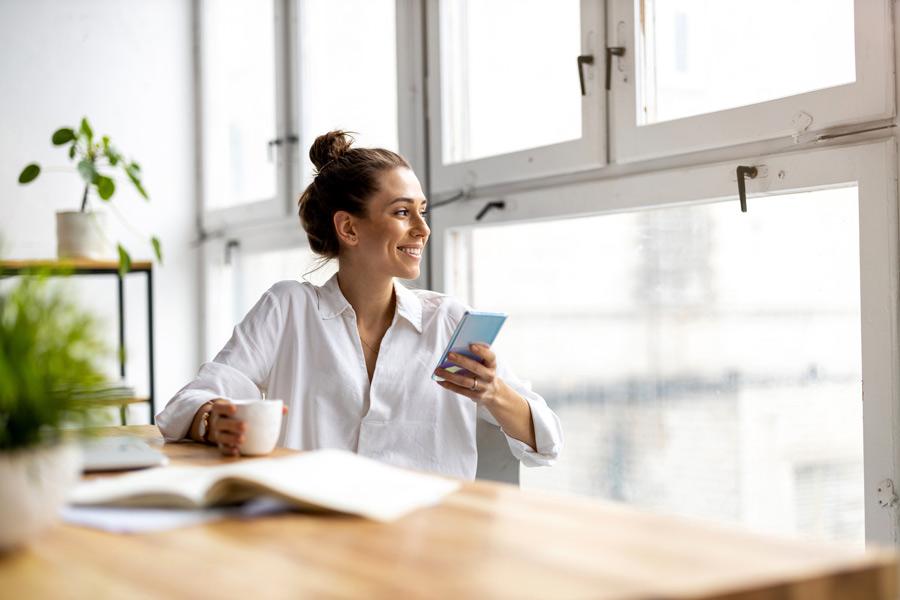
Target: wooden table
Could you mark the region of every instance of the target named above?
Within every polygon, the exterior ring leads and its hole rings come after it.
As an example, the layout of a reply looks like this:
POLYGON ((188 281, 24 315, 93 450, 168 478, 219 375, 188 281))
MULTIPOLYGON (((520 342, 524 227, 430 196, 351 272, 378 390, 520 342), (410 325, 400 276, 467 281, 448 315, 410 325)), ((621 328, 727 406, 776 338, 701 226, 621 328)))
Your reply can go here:
MULTIPOLYGON (((520 490, 514 487, 481 481, 468 483, 439 506, 421 510, 393 523, 383 524, 347 516, 288 513, 244 521, 224 521, 156 534, 119 535, 65 525, 55 527, 25 549, 0 557, 0 598, 102 597, 291 598, 629 598, 697 598, 823 600, 838 599, 879 600, 897 597, 897 563, 894 553, 886 550, 861 551, 805 542, 769 538, 696 521, 644 513, 622 505, 576 497, 520 490)), ((154 426, 113 428, 139 435, 162 449, 174 464, 216 464, 226 460, 215 449, 191 443, 165 444, 154 426)), ((275 455, 292 452, 280 448, 275 455)))

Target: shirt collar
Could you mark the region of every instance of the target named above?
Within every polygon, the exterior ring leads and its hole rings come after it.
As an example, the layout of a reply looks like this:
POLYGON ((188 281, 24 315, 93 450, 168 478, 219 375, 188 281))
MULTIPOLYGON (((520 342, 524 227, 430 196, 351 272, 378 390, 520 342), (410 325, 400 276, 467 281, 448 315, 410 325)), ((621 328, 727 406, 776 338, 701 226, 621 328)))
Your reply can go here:
MULTIPOLYGON (((318 309, 323 319, 331 319, 341 314, 352 307, 343 295, 338 284, 336 272, 323 286, 316 288, 318 299, 318 309)), ((397 302, 397 314, 406 319, 418 332, 422 334, 422 306, 421 301, 415 293, 408 289, 395 279, 394 286, 397 302)))

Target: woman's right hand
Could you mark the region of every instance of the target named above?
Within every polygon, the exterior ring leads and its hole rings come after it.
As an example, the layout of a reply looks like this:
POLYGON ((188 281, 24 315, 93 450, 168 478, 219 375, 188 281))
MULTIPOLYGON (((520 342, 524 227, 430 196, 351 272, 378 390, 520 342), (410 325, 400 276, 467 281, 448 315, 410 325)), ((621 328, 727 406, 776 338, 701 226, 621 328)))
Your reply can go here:
POLYGON ((216 399, 213 404, 208 423, 209 430, 208 437, 209 441, 217 445, 221 453, 228 456, 237 456, 239 452, 239 445, 243 442, 247 424, 243 421, 234 417, 237 408, 230 401, 223 399, 216 399))

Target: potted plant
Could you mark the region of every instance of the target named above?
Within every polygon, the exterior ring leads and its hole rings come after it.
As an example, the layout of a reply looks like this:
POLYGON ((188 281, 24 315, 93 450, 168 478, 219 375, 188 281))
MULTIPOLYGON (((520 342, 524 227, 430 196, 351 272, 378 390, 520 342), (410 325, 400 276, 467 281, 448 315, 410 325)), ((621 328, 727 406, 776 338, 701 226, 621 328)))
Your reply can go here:
POLYGON ((77 309, 58 289, 49 287, 42 276, 23 276, 16 285, 0 293, 0 483, 0 551, 21 545, 54 522, 70 488, 80 476, 81 456, 77 439, 91 431, 86 428, 93 420, 88 401, 83 399, 84 390, 100 385, 104 378, 96 362, 108 355, 93 317, 77 309))
MULTIPOLYGON (((110 202, 116 190, 116 183, 110 173, 100 171, 119 167, 144 200, 150 200, 141 180, 141 168, 137 162, 125 158, 121 152, 112 145, 108 136, 103 136, 97 141, 86 117, 81 120, 80 128, 61 127, 52 134, 51 141, 54 146, 68 146, 68 158, 77 163, 76 168, 84 183, 80 211, 62 211, 57 213, 57 253, 59 258, 85 258, 99 260, 112 258, 112 245, 108 231, 105 213, 91 209, 90 200, 92 190, 103 202, 110 202)), ((30 163, 21 172, 18 179, 20 184, 27 184, 35 180, 42 171, 38 163, 30 163)), ((120 273, 128 272, 131 261, 130 254, 122 244, 116 242, 120 273)), ((157 260, 162 261, 160 241, 156 236, 152 236, 150 242, 157 260)))

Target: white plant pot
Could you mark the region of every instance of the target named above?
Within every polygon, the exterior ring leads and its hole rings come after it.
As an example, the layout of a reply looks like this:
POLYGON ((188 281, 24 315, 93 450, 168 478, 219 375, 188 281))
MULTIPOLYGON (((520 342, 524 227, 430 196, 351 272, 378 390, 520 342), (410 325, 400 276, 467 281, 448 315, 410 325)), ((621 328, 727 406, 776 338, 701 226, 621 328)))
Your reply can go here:
POLYGON ((111 260, 116 258, 109 233, 106 214, 98 211, 85 212, 73 211, 56 212, 57 234, 57 254, 60 259, 69 259, 80 258, 96 260, 111 260))
POLYGON ((0 552, 25 544, 55 522, 70 490, 80 477, 82 462, 81 450, 78 444, 72 442, 52 445, 41 445, 30 448, 8 452, 0 452, 0 542, 0 552))

